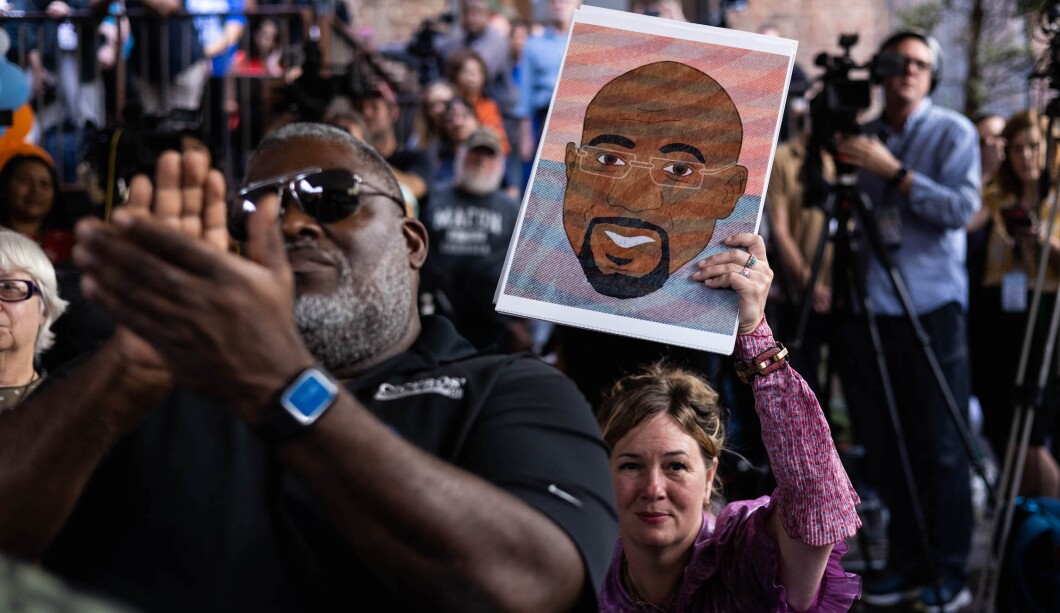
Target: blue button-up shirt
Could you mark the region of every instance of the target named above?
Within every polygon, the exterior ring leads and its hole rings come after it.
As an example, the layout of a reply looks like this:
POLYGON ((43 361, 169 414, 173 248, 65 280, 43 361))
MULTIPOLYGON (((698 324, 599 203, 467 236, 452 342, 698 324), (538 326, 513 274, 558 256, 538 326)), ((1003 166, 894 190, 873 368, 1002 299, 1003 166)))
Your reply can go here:
POLYGON ((513 114, 517 117, 532 117, 534 113, 549 106, 559 76, 567 41, 567 33, 559 31, 549 25, 541 35, 531 37, 526 41, 520 61, 519 99, 513 114))
MULTIPOLYGON (((967 118, 951 110, 936 106, 926 97, 905 123, 901 131, 895 132, 880 117, 866 125, 866 133, 879 135, 889 149, 912 171, 913 181, 908 199, 903 197, 898 187, 888 187, 887 181, 862 170, 859 179, 861 188, 876 209, 889 205, 899 207, 901 222, 901 243, 890 254, 908 289, 914 311, 923 315, 951 302, 956 302, 966 309, 968 304, 968 279, 965 266, 966 252, 965 226, 981 205, 980 180, 980 162, 977 130, 967 118)), ((870 305, 878 315, 901 315, 904 311, 886 271, 870 253, 863 262, 870 305)))

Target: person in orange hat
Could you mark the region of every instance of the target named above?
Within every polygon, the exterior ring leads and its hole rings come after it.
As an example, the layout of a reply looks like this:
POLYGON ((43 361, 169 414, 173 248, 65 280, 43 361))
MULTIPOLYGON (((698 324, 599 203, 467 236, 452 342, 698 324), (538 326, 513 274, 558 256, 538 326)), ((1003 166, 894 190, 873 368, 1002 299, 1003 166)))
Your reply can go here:
POLYGON ((60 223, 61 215, 58 204, 58 181, 54 161, 49 154, 42 149, 30 143, 16 145, 0 170, 0 224, 27 236, 40 244, 53 264, 59 264, 70 258, 73 241, 72 233, 60 223))

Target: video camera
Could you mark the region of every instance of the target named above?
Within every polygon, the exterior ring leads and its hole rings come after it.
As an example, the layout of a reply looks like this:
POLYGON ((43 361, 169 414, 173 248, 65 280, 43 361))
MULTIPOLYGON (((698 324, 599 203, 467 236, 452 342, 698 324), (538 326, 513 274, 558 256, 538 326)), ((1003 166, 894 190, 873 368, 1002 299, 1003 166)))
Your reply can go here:
POLYGON ((813 138, 818 145, 834 154, 836 148, 835 135, 840 134, 856 135, 861 133, 861 128, 858 122, 858 115, 871 106, 871 82, 869 78, 852 78, 851 71, 871 68, 869 64, 857 65, 850 56, 851 49, 858 41, 858 34, 841 34, 837 43, 843 50, 842 55, 830 55, 825 52, 820 53, 815 60, 815 65, 824 69, 825 73, 821 77, 822 88, 810 103, 813 138))
POLYGON ((1042 51, 1042 55, 1038 58, 1032 78, 1045 79, 1053 90, 1060 90, 1060 0, 1047 0, 1040 3, 1038 10, 1040 17, 1040 28, 1042 32, 1048 39, 1048 46, 1042 51))
POLYGON ((408 46, 407 50, 410 54, 421 58, 436 56, 436 38, 445 33, 455 20, 455 13, 451 10, 436 16, 424 19, 408 46))
POLYGON ((324 70, 323 56, 318 39, 310 37, 303 45, 305 59, 302 65, 302 75, 284 89, 283 99, 279 105, 281 110, 291 112, 300 120, 315 122, 323 121, 327 107, 334 98, 340 96, 355 100, 366 98, 378 89, 378 82, 388 80, 387 75, 372 54, 362 49, 357 49, 352 59, 343 67, 332 65, 328 71, 324 70))
MULTIPOLYGON (((878 81, 881 77, 899 75, 905 71, 907 59, 894 53, 878 53, 869 63, 857 65, 850 56, 851 49, 858 41, 858 34, 844 34, 839 37, 838 44, 843 50, 842 55, 831 56, 826 53, 819 54, 815 61, 816 65, 824 68, 825 72, 821 79, 823 87, 811 103, 812 136, 810 141, 811 151, 826 150, 833 154, 837 152, 836 134, 857 135, 863 133, 857 115, 870 107, 872 83, 878 81), (864 78, 853 78, 850 73, 855 70, 864 70, 869 74, 864 78)), ((875 209, 876 225, 885 244, 892 247, 901 243, 901 222, 898 210, 888 207, 875 209)), ((836 161, 836 173, 841 176, 854 174, 856 167, 836 161)), ((812 188, 808 187, 809 192, 812 196, 812 188)))
POLYGON ((436 16, 425 19, 413 36, 406 49, 407 53, 418 62, 420 85, 425 85, 440 76, 439 71, 440 60, 437 45, 438 37, 444 35, 456 20, 456 14, 452 11, 447 11, 436 16))
MULTIPOLYGON (((111 204, 123 202, 132 178, 135 174, 144 174, 153 178, 157 159, 166 150, 184 151, 188 137, 205 144, 207 141, 201 118, 196 111, 173 110, 164 115, 145 114, 138 103, 130 102, 124 109, 122 125, 94 132, 89 141, 90 150, 86 157, 96 175, 96 181, 101 192, 113 194, 115 199, 111 204)), ((216 151, 210 151, 213 160, 217 159, 216 151)))

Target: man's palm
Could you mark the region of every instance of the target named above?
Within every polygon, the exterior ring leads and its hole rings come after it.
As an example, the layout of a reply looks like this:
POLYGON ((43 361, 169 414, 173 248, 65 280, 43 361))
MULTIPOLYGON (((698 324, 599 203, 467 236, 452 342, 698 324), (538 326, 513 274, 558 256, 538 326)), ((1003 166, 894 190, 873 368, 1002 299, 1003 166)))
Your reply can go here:
MULTIPOLYGON (((209 168, 209 161, 206 155, 198 152, 190 152, 183 155, 172 151, 162 153, 157 162, 154 184, 145 175, 137 175, 131 182, 129 200, 123 208, 137 217, 153 218, 173 227, 193 238, 197 238, 221 251, 228 250, 228 238, 225 213, 225 181, 220 172, 209 168)), ((169 371, 160 355, 145 340, 124 326, 118 325, 115 335, 119 350, 129 363, 145 369, 145 374, 151 373, 160 376, 169 371)))

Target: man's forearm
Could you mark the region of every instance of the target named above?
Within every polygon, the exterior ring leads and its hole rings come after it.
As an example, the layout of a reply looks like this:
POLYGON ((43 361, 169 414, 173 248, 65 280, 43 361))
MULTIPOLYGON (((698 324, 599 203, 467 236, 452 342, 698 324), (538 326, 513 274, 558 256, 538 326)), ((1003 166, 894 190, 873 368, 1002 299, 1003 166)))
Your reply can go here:
POLYGON ((243 32, 243 24, 237 21, 229 21, 225 23, 223 34, 221 37, 213 41, 204 48, 204 52, 207 57, 212 58, 223 54, 230 48, 238 44, 243 32))
POLYGON ((981 206, 981 191, 980 176, 974 153, 978 147, 977 133, 972 129, 965 133, 947 135, 939 151, 948 152, 935 176, 929 176, 912 169, 903 182, 908 182, 907 197, 911 211, 919 217, 943 229, 950 230, 963 229, 981 206))
POLYGON ((16 408, 0 414, 0 498, 8 502, 0 506, 0 550, 30 560, 40 557, 69 517, 90 476, 106 453, 169 388, 167 376, 140 376, 122 360, 113 341, 61 380, 47 382, 16 408))
POLYGON ((961 185, 953 187, 938 183, 921 174, 907 179, 911 182, 909 204, 910 210, 919 217, 945 230, 964 229, 982 205, 977 186, 970 180, 961 185))
POLYGON ((580 554, 570 539, 550 519, 508 493, 478 477, 427 454, 391 432, 345 393, 309 434, 281 448, 280 456, 294 469, 327 510, 330 519, 364 559, 370 559, 395 590, 408 596, 410 602, 429 603, 434 610, 492 610, 563 611, 574 605, 585 579, 580 554))
POLYGON ((800 249, 795 240, 788 230, 786 226, 782 229, 779 224, 773 226, 774 237, 776 242, 777 250, 782 259, 782 263, 790 272, 794 280, 802 287, 808 282, 811 272, 809 263, 804 259, 800 249))
POLYGON ((180 0, 143 0, 144 5, 153 10, 162 16, 169 16, 179 11, 183 8, 183 2, 180 0))

